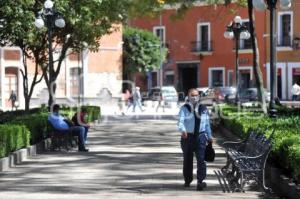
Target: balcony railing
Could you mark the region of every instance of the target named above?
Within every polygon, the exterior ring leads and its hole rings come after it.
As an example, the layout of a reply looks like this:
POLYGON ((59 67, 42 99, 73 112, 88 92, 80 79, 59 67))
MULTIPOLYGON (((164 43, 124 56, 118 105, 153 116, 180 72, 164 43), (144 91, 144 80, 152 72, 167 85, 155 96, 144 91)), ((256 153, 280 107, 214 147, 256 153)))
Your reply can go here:
POLYGON ((193 41, 192 43, 191 41, 191 52, 197 53, 206 52, 211 52, 213 51, 212 46, 212 41, 200 41, 202 42, 197 41, 193 41))

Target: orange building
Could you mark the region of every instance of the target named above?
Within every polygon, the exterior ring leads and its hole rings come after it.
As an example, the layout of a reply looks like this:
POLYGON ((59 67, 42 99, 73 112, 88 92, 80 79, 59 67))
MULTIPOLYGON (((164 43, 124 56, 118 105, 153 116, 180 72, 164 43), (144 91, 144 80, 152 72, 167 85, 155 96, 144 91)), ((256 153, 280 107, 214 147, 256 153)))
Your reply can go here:
MULTIPOLYGON (((101 44, 98 52, 89 52, 88 50, 84 50, 81 57, 75 54, 69 55, 64 61, 57 80, 56 101, 58 103, 73 105, 77 104, 78 94, 81 96, 81 104, 83 99, 85 104, 101 105, 101 103, 109 98, 111 100, 120 98, 121 94, 122 80, 122 26, 117 31, 112 33, 113 34, 103 36, 100 42, 101 44)), ((9 101, 9 97, 12 90, 16 91, 17 97, 17 101, 20 109, 24 108, 23 86, 23 82, 20 69, 23 69, 22 56, 22 51, 17 47, 1 47, 0 52, 0 110, 6 110, 11 109, 11 101, 9 101)), ((44 103, 47 104, 48 100, 48 90, 43 79, 43 81, 35 86, 31 102, 31 107, 39 106, 44 103)), ((33 79, 34 67, 34 63, 28 63, 29 67, 29 80, 33 79)), ((59 51, 53 53, 54 61, 58 56, 59 51)))
MULTIPOLYGON (((198 2, 196 6, 188 10, 183 19, 175 20, 170 19, 170 16, 175 13, 175 8, 165 8, 159 17, 155 19, 135 19, 130 21, 131 26, 149 30, 161 38, 162 42, 169 48, 168 60, 163 64, 162 71, 155 71, 148 75, 148 88, 154 86, 159 85, 162 79, 164 85, 174 85, 179 92, 186 92, 189 87, 202 87, 231 86, 235 84, 235 46, 233 40, 225 39, 223 36, 227 26, 237 15, 241 16, 243 22, 246 27, 249 22, 247 8, 240 8, 233 4, 226 7, 222 5, 207 5, 198 2)), ((240 87, 245 88, 253 86, 254 81, 252 57, 253 55, 250 40, 241 40, 239 45, 239 65, 240 87)), ((266 58, 265 42, 266 14, 263 12, 255 12, 257 37, 260 54, 259 64, 262 70, 264 80, 266 80, 265 68, 266 58)))
MULTIPOLYGON (((277 95, 282 99, 292 99, 291 88, 295 82, 300 86, 300 24, 295 20, 300 18, 300 0, 293 0, 291 8, 287 9, 280 9, 279 1, 277 7, 277 18, 275 24, 277 35, 277 95)), ((270 71, 270 66, 269 62, 270 58, 270 46, 269 37, 270 33, 269 28, 269 13, 267 10, 267 21, 266 40, 267 40, 265 49, 266 53, 266 62, 267 76, 269 77, 270 71)), ((267 77, 267 83, 269 89, 270 87, 270 81, 267 77)))

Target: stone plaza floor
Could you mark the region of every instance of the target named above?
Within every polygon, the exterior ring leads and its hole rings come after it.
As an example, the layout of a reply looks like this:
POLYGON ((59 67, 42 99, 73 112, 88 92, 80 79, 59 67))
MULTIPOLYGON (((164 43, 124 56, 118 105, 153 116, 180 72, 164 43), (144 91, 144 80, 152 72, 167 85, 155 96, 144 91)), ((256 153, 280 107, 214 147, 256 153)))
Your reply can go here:
POLYGON ((118 118, 107 118, 100 123, 94 125, 88 136, 88 146, 91 151, 87 153, 74 151, 58 151, 52 152, 46 151, 29 158, 21 164, 5 172, 0 173, 0 199, 62 199, 66 198, 77 199, 124 198, 128 199, 135 198, 205 198, 210 199, 221 198, 275 198, 254 190, 249 190, 244 193, 232 193, 230 188, 220 169, 225 163, 226 159, 223 148, 218 144, 224 140, 216 131, 214 135, 214 146, 216 150, 216 160, 212 163, 208 163, 208 175, 206 181, 208 186, 203 192, 196 191, 196 180, 193 181, 190 188, 183 188, 182 165, 182 156, 179 143, 180 135, 176 127, 176 119, 172 117, 161 118, 155 117, 146 117, 118 116, 118 118))

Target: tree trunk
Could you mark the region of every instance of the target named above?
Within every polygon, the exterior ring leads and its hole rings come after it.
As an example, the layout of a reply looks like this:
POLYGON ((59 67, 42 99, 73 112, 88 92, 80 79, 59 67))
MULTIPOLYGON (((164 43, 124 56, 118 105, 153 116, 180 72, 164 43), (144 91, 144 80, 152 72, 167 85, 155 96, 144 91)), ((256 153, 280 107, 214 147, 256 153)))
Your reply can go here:
POLYGON ((34 89, 35 85, 39 83, 43 78, 43 76, 42 76, 38 79, 37 79, 39 67, 38 63, 40 50, 38 49, 33 53, 36 61, 35 66, 35 71, 32 82, 31 83, 30 88, 29 90, 28 74, 27 57, 29 57, 29 56, 26 51, 26 48, 24 47, 20 47, 22 50, 23 62, 24 70, 22 69, 20 69, 22 75, 23 81, 23 92, 25 104, 25 112, 27 112, 28 114, 30 107, 30 102, 34 89))
POLYGON ((28 114, 30 107, 30 102, 31 98, 28 96, 26 96, 25 99, 25 110, 28 114))
POLYGON ((255 17, 253 11, 253 9, 252 0, 247 0, 248 4, 248 11, 250 28, 251 40, 253 52, 253 68, 255 79, 256 86, 258 91, 258 98, 261 103, 261 107, 264 113, 267 114, 267 107, 264 89, 262 74, 259 63, 259 51, 258 47, 256 34, 255 29, 255 24, 254 26, 255 21, 255 17))
MULTIPOLYGON (((59 74, 61 67, 71 43, 72 43, 72 39, 70 39, 62 46, 60 55, 59 57, 57 67, 55 71, 54 66, 53 54, 50 52, 53 52, 52 45, 52 40, 49 40, 49 78, 47 78, 46 71, 47 70, 43 70, 43 71, 45 78, 46 83, 49 91, 49 97, 48 104, 50 109, 54 102, 55 104, 55 95, 57 86, 56 81, 57 78, 59 74)), ((49 38, 52 38, 52 32, 49 31, 48 34, 49 38)))

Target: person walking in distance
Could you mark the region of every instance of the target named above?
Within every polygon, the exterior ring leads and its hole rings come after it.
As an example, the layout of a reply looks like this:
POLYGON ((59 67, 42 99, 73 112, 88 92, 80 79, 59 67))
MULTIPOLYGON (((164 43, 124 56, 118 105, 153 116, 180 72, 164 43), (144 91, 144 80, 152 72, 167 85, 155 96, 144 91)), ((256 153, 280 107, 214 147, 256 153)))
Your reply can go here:
POLYGON ((294 101, 298 100, 300 93, 300 87, 295 81, 294 83, 291 90, 292 98, 293 102, 294 101))
POLYGON ((134 92, 133 95, 133 112, 135 112, 135 111, 136 106, 140 107, 139 108, 142 112, 144 111, 142 107, 141 100, 140 87, 136 87, 134 92))
POLYGON ((13 111, 13 108, 16 108, 16 104, 15 104, 17 99, 16 92, 15 94, 14 90, 12 90, 10 95, 9 100, 11 101, 12 109, 13 111))
POLYGON ((181 146, 183 154, 183 173, 185 184, 184 182, 184 187, 189 187, 193 179, 193 158, 195 153, 197 164, 197 190, 200 191, 204 189, 207 186, 204 180, 206 178, 207 170, 206 163, 204 159, 205 155, 205 151, 207 143, 212 143, 212 136, 211 129, 209 121, 209 116, 207 108, 199 102, 199 95, 198 91, 194 88, 188 90, 188 97, 187 101, 180 109, 178 123, 178 128, 181 133, 181 146))
POLYGON ((159 108, 161 107, 164 113, 165 111, 165 103, 163 97, 162 92, 159 92, 159 95, 158 104, 156 108, 156 112, 158 112, 159 108))

